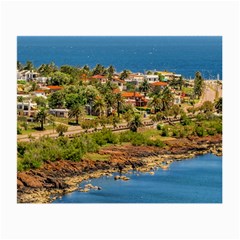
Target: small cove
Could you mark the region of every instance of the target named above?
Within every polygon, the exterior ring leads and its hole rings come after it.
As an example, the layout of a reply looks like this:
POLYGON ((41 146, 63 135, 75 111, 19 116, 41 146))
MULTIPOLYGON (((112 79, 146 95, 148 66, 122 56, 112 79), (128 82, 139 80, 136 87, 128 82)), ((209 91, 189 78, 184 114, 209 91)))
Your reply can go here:
POLYGON ((170 166, 168 170, 157 169, 152 176, 149 173, 133 172, 124 175, 130 178, 130 181, 114 180, 114 176, 119 174, 115 173, 110 177, 105 176, 97 179, 93 179, 80 183, 80 187, 83 187, 90 182, 92 185, 101 187, 101 190, 94 190, 92 189, 88 192, 81 192, 77 191, 67 194, 56 200, 52 203, 222 203, 222 157, 219 157, 212 154, 207 154, 186 160, 173 162, 170 166))

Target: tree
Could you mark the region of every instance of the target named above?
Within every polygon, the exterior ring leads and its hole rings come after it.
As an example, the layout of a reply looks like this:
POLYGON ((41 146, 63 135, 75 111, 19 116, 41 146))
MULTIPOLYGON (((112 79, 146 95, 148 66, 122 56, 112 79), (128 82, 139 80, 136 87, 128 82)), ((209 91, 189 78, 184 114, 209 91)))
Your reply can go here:
POLYGON ((214 105, 211 101, 205 101, 201 107, 200 106, 200 110, 204 112, 204 113, 211 112, 213 111, 214 105))
POLYGON ((216 108, 217 112, 222 113, 222 98, 223 97, 219 98, 215 105, 215 110, 216 108))
POLYGON ((55 85, 59 86, 66 85, 70 84, 73 80, 72 76, 68 74, 60 72, 61 71, 56 71, 58 72, 51 73, 50 76, 51 78, 49 82, 51 85, 55 85))
POLYGON ((24 67, 23 64, 19 61, 17 61, 17 69, 18 71, 22 71, 24 67))
POLYGON ((124 70, 120 75, 120 79, 123 80, 127 78, 129 76, 130 72, 129 70, 124 70))
POLYGON ((108 74, 109 74, 113 75, 115 71, 115 69, 111 64, 107 70, 108 74))
POLYGON ((154 108, 154 113, 156 113, 159 109, 160 111, 161 106, 161 102, 160 97, 159 95, 154 95, 152 99, 150 100, 149 105, 149 106, 154 108))
POLYGON ((41 130, 44 130, 44 124, 47 116, 47 112, 46 108, 40 108, 40 111, 37 113, 35 121, 36 120, 38 123, 39 121, 41 125, 40 129, 41 127, 41 130))
POLYGON ((165 78, 161 73, 158 73, 159 81, 163 81, 165 78))
POLYGON ((32 62, 31 61, 27 61, 25 66, 24 69, 25 70, 29 70, 30 71, 34 70, 34 66, 32 62))
POLYGON ((58 69, 54 62, 52 62, 48 64, 43 64, 38 68, 38 72, 43 76, 48 76, 53 73, 57 71, 58 69))
POLYGON ((164 111, 169 109, 173 102, 173 96, 169 88, 167 87, 165 87, 160 94, 161 104, 161 110, 164 111))
POLYGON ((104 66, 100 64, 97 64, 93 70, 92 73, 92 75, 105 75, 107 72, 104 66))
POLYGON ((68 128, 68 126, 63 124, 59 124, 58 126, 57 124, 56 130, 59 135, 60 136, 64 136, 64 133, 67 132, 68 128))
POLYGON ((117 93, 116 96, 117 106, 117 110, 118 118, 120 115, 120 105, 124 103, 124 100, 121 93, 117 93))
POLYGON ((142 92, 144 92, 144 96, 146 96, 146 95, 149 91, 150 90, 150 86, 149 82, 145 79, 140 85, 139 90, 142 92))
POLYGON ((174 116, 174 118, 176 118, 178 114, 179 115, 181 111, 181 108, 177 105, 173 105, 170 110, 171 110, 171 111, 174 116))
POLYGON ((130 121, 132 118, 134 114, 134 112, 130 110, 126 111, 123 115, 123 119, 127 122, 131 122, 130 121))
POLYGON ((77 126, 78 125, 79 117, 83 117, 86 113, 84 106, 83 106, 78 103, 74 105, 73 105, 70 110, 69 113, 69 118, 74 118, 75 116, 76 122, 77 126))
POLYGON ((196 72, 194 82, 194 93, 197 98, 198 98, 202 95, 203 89, 203 85, 204 81, 202 77, 200 72, 196 72))
POLYGON ((180 90, 182 90, 182 85, 183 87, 184 83, 182 76, 177 80, 178 87, 179 85, 180 90))
POLYGON ((132 132, 137 132, 138 128, 142 126, 143 126, 142 119, 141 120, 141 115, 139 114, 134 114, 132 120, 130 120, 130 123, 129 121, 128 126, 132 132))
POLYGON ((93 105, 93 107, 96 113, 100 116, 102 116, 104 113, 105 107, 105 103, 103 98, 99 97, 97 97, 94 102, 93 105))
POLYGON ((47 105, 47 101, 44 97, 40 96, 39 97, 35 97, 33 100, 35 101, 33 102, 36 102, 38 107, 46 107, 47 105))
POLYGON ((61 90, 59 91, 57 91, 51 94, 50 95, 48 98, 49 107, 52 108, 64 108, 65 106, 65 95, 63 91, 61 90))

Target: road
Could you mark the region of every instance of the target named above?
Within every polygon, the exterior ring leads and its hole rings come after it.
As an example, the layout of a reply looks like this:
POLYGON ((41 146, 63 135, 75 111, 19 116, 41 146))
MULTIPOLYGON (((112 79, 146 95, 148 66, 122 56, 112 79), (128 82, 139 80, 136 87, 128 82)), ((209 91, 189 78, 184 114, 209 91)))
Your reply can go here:
POLYGON ((204 102, 209 101, 214 102, 215 99, 221 97, 222 97, 222 86, 218 84, 217 85, 217 81, 211 81, 209 80, 204 82, 205 84, 204 90, 199 102, 196 105, 195 103, 195 107, 197 107, 201 106, 204 102))

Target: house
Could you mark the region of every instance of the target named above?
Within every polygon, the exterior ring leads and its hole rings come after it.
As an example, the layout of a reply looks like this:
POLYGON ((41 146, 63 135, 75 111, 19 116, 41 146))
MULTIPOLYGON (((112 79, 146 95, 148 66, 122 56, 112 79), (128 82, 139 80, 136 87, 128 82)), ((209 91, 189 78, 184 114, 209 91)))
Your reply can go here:
POLYGON ((149 83, 158 82, 159 80, 159 79, 158 75, 144 75, 144 79, 146 79, 149 83))
POLYGON ((46 87, 50 92, 51 93, 64 89, 62 88, 64 87, 58 86, 48 86, 46 87))
POLYGON ((136 84, 134 85, 139 85, 140 83, 144 81, 144 75, 143 75, 139 73, 137 74, 129 74, 129 75, 125 80, 125 82, 130 82, 136 84))
POLYGON ((37 97, 42 97, 47 98, 46 95, 45 91, 43 90, 37 90, 32 93, 32 94, 37 97))
POLYGON ((160 87, 164 87, 168 86, 168 83, 164 82, 158 82, 160 81, 149 84, 152 86, 160 87))
POLYGON ((142 107, 147 105, 147 99, 142 95, 138 92, 122 92, 122 96, 125 100, 126 103, 131 104, 135 106, 140 106, 142 107))
POLYGON ((102 75, 95 75, 90 78, 95 79, 99 81, 103 84, 107 82, 107 77, 106 77, 102 75))
POLYGON ((166 80, 173 80, 174 78, 174 73, 173 72, 163 71, 158 71, 158 74, 161 74, 164 78, 166 80))
POLYGON ((51 109, 50 108, 49 113, 57 117, 62 117, 67 118, 68 116, 68 114, 69 110, 67 109, 51 109))
POLYGON ((111 81, 112 83, 117 85, 120 90, 121 91, 126 90, 126 83, 123 79, 122 81, 121 79, 117 77, 113 77, 111 81))
POLYGON ((28 81, 31 80, 35 80, 39 74, 39 73, 32 71, 34 70, 30 71, 28 70, 24 70, 22 71, 17 71, 17 80, 24 80, 28 81))
POLYGON ((31 103, 31 100, 27 101, 29 102, 18 102, 17 105, 17 113, 19 116, 23 116, 34 117, 36 115, 37 111, 37 104, 35 103, 31 103))
POLYGON ((46 82, 51 78, 45 77, 37 77, 36 79, 37 83, 44 84, 48 83, 46 82))

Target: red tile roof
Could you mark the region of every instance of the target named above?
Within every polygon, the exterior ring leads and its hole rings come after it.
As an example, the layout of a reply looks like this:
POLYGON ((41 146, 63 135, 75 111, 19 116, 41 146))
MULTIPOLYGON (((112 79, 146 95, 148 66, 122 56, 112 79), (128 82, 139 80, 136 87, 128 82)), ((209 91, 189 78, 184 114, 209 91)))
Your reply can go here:
POLYGON ((91 77, 94 79, 98 79, 107 78, 105 76, 99 75, 95 75, 91 77))
POLYGON ((52 90, 60 90, 64 87, 56 86, 48 86, 46 87, 52 90))
POLYGON ((38 93, 42 93, 46 91, 42 90, 37 90, 34 92, 38 93))
POLYGON ((165 82, 155 82, 150 84, 153 86, 165 86, 169 85, 165 82))
POLYGON ((123 92, 122 95, 124 97, 143 97, 140 93, 136 92, 123 92))

